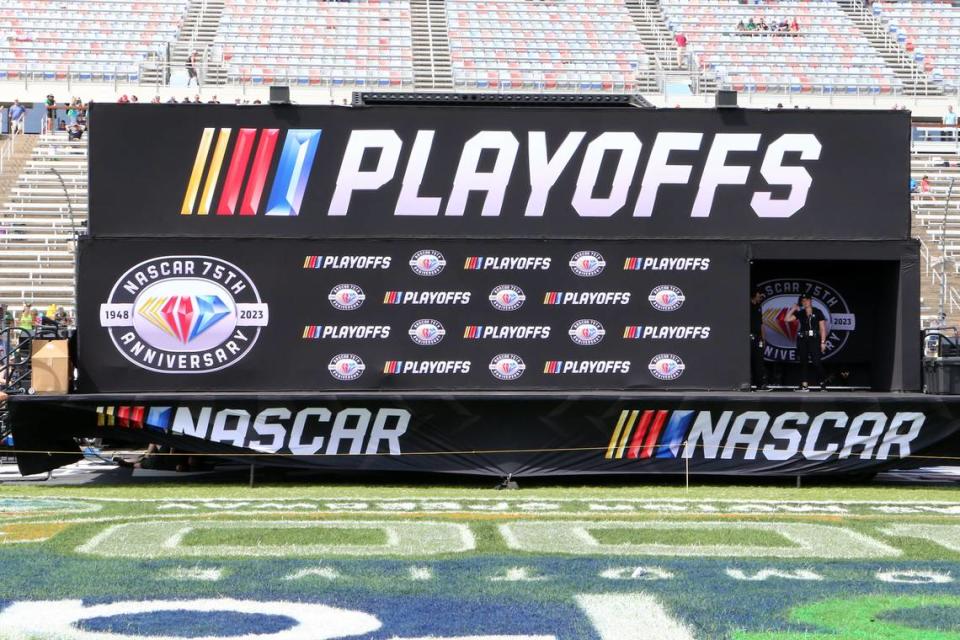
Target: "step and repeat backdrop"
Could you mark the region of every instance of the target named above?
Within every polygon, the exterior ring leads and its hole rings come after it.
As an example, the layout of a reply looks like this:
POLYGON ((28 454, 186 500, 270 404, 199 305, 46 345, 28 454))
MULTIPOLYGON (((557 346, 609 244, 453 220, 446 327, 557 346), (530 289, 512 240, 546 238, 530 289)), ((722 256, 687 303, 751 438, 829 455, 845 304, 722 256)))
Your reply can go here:
POLYGON ((474 390, 738 388, 747 361, 742 330, 748 320, 743 288, 749 277, 745 248, 734 243, 623 241, 513 241, 486 242, 443 240, 347 241, 287 240, 114 240, 84 242, 80 254, 80 312, 85 321, 80 357, 89 389, 294 390, 474 390))

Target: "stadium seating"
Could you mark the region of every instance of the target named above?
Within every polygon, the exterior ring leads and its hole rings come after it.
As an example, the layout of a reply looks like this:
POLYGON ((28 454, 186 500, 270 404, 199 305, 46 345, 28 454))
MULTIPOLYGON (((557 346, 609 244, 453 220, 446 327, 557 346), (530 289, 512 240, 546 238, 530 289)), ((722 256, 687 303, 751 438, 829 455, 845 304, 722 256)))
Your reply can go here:
POLYGON ((622 0, 587 0, 579 2, 531 2, 524 0, 494 0, 483 2, 448 0, 446 6, 451 62, 455 87, 475 89, 628 90, 633 87, 638 69, 645 69, 649 63, 635 26, 622 0))
POLYGON ((260 85, 279 83, 306 86, 322 85, 355 87, 397 87, 413 85, 413 75, 410 9, 408 0, 366 0, 346 3, 309 0, 230 0, 226 5, 214 43, 221 52, 227 71, 227 82, 260 85))
POLYGON ((69 6, 57 0, 11 0, 0 7, 0 27, 5 35, 0 44, 0 80, 65 80, 138 82, 142 63, 149 58, 156 59, 163 54, 167 43, 175 37, 189 0, 98 0, 69 6))
POLYGON ((742 4, 736 0, 661 0, 668 27, 674 33, 684 33, 688 40, 687 49, 701 72, 721 86, 744 92, 773 93, 838 93, 859 95, 899 93, 903 85, 853 22, 833 0, 779 0, 755 4, 742 4), (800 27, 798 33, 737 32, 739 21, 746 23, 752 18, 778 21, 796 19, 800 27))
POLYGON ((70 309, 74 307, 74 234, 85 228, 87 209, 87 146, 85 141, 69 141, 63 132, 41 136, 33 150, 32 156, 12 189, 8 200, 0 210, 0 303, 14 305, 30 302, 48 304, 52 302, 70 309))
POLYGON ((957 68, 960 63, 960 8, 948 2, 878 2, 872 5, 873 14, 885 24, 890 34, 906 52, 910 54, 927 75, 930 81, 947 89, 956 90, 960 85, 960 73, 957 68))

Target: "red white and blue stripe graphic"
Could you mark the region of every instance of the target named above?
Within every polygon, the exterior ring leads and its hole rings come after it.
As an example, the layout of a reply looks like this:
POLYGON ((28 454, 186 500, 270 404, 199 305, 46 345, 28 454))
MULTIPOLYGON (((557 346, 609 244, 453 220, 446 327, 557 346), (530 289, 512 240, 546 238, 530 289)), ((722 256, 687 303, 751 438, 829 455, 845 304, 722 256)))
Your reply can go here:
POLYGON ((307 325, 304 329, 303 336, 301 336, 305 339, 320 339, 323 331, 323 325, 307 325))
POLYGON ((465 327, 463 338, 466 339, 478 339, 482 336, 483 326, 481 325, 469 325, 465 327))
POLYGON ((321 269, 323 261, 323 256, 306 256, 304 263, 304 269, 321 269))
POLYGON ((544 304, 549 305, 555 305, 560 304, 561 300, 561 292, 546 292, 544 299, 544 304))
POLYGON ((465 261, 464 268, 466 270, 480 270, 483 259, 482 257, 467 257, 465 261))
POLYGON ((625 259, 624 270, 642 270, 643 259, 642 257, 629 257, 625 259))
POLYGON ((389 360, 385 362, 383 370, 383 374, 398 374, 402 371, 403 361, 397 361, 389 360))
POLYGON ((166 432, 171 426, 173 414, 173 408, 168 406, 153 407, 120 405, 122 406, 97 406, 97 427, 116 427, 130 429, 141 429, 146 428, 166 432))
POLYGON ((546 361, 545 363, 543 372, 546 374, 559 374, 562 369, 564 361, 546 361))
POLYGON ((690 410, 632 410, 626 409, 620 412, 614 431, 604 455, 605 459, 624 459, 676 458, 692 424, 695 412, 690 410))
POLYGON ((637 339, 641 338, 642 334, 643 326, 641 325, 629 325, 625 327, 623 335, 623 339, 637 339))
POLYGON ((383 303, 386 304, 400 304, 402 299, 403 291, 386 291, 384 296, 383 303))
MULTIPOLYGON (((280 134, 280 129, 241 128, 237 130, 216 206, 213 205, 215 192, 221 180, 221 172, 233 132, 231 128, 205 128, 202 133, 181 208, 181 215, 207 215, 213 212, 219 216, 254 216, 259 212, 280 134)), ((289 129, 286 134, 266 205, 265 215, 278 216, 298 216, 321 136, 321 129, 289 129)))

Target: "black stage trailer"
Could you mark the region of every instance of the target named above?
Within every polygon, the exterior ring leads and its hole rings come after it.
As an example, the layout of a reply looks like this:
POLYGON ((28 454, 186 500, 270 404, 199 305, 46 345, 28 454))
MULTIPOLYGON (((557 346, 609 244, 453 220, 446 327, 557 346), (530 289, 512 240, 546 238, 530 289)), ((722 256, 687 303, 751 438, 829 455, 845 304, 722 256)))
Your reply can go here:
MULTIPOLYGON (((934 451, 958 428, 958 401, 921 394, 918 243, 909 236, 909 116, 906 112, 853 111, 656 110, 625 106, 374 106, 370 107, 95 105, 91 110, 89 233, 78 249, 78 351, 76 395, 12 398, 14 436, 18 449, 61 451, 77 436, 169 444, 181 451, 256 455, 257 464, 293 464, 332 469, 408 470, 520 475, 690 472, 788 474, 861 472, 934 451), (750 296, 760 291, 766 379, 791 387, 800 383, 796 321, 789 316, 800 295, 809 295, 826 322, 825 383, 839 392, 751 394, 750 296)), ((63 459, 23 453, 21 468, 36 472, 63 459)))

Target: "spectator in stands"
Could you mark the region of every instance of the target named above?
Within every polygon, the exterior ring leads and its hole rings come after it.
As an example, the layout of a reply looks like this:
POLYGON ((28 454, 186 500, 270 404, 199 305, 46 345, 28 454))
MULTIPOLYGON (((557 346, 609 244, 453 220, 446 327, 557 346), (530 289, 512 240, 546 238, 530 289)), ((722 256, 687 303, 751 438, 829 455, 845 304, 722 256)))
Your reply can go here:
POLYGON ((56 112, 56 102, 53 94, 48 94, 46 97, 45 104, 47 111, 47 131, 54 131, 54 123, 56 112))
POLYGON ((131 95, 130 100, 131 103, 138 103, 138 97, 135 95, 131 95))
POLYGON ((747 30, 747 28, 742 19, 738 23, 736 28, 738 32, 742 32, 747 30))
POLYGON ((241 104, 241 98, 237 97, 235 100, 234 104, 237 106, 240 106, 241 104))
POLYGON ((684 62, 687 43, 687 37, 680 31, 675 37, 675 41, 677 48, 677 62, 678 66, 684 66, 684 62))
POLYGON ((793 17, 790 23, 789 27, 791 32, 799 32, 799 25, 796 19, 796 17, 793 17))
POLYGON ((201 98, 200 98, 199 94, 197 94, 194 96, 193 103, 196 104, 202 104, 201 98))
POLYGON ((73 124, 67 131, 68 135, 68 139, 72 141, 78 141, 82 139, 83 133, 83 129, 77 124, 73 124))
POLYGON ((160 104, 161 100, 159 95, 155 95, 151 100, 151 104, 160 104))
POLYGON ((213 95, 209 101, 208 99, 208 104, 220 104, 220 102, 217 97, 216 95, 213 95))
POLYGON ((755 31, 757 30, 757 26, 755 21, 753 17, 750 17, 746 26, 747 31, 755 31))
POLYGON ((198 57, 198 51, 193 50, 188 57, 185 64, 188 75, 188 79, 187 86, 189 87, 191 81, 196 81, 198 89, 200 85, 197 69, 198 57))
POLYGON ((131 102, 130 101, 129 97, 125 94, 124 94, 118 99, 117 103, 120 104, 128 104, 131 102))
POLYGON ((931 192, 931 185, 928 176, 924 175, 921 179, 919 187, 919 193, 921 199, 933 199, 933 195, 931 192))
POLYGON ((67 119, 67 126, 71 127, 77 124, 77 122, 79 115, 79 110, 78 101, 75 97, 68 106, 66 111, 67 119))
POLYGON ((178 102, 175 96, 171 96, 167 101, 168 104, 177 104, 178 102))
POLYGON ((18 327, 23 330, 32 331, 36 320, 37 312, 30 303, 25 303, 18 320, 18 327))
POLYGON ((10 122, 11 130, 15 133, 23 133, 26 110, 19 102, 18 99, 15 99, 9 111, 10 122))

